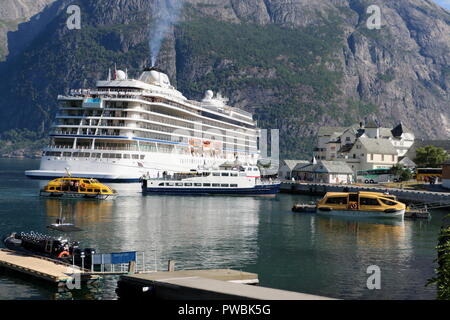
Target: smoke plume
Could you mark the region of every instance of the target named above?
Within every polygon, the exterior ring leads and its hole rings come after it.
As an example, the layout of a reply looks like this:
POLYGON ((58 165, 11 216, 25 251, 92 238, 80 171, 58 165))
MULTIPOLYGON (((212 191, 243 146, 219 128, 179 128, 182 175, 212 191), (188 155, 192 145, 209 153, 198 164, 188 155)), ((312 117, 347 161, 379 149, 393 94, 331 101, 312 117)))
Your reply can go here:
POLYGON ((183 0, 155 0, 154 12, 152 14, 152 22, 150 25, 149 44, 151 57, 151 67, 155 66, 156 60, 159 54, 161 47, 163 41, 167 33, 173 25, 177 23, 179 19, 183 5, 183 0))

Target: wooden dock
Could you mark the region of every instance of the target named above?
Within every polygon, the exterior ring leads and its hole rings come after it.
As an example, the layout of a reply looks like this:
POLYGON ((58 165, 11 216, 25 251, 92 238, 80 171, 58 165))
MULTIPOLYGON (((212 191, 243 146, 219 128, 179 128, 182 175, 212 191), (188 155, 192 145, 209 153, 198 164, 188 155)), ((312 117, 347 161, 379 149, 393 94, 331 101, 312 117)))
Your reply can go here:
POLYGON ((258 284, 258 278, 257 274, 226 269, 219 269, 217 270, 189 270, 166 272, 157 272, 153 273, 122 276, 118 283, 118 287, 116 291, 120 299, 126 299, 141 300, 145 299, 170 300, 202 300, 204 299, 213 300, 322 300, 330 298, 282 290, 261 287, 248 284, 258 284))
POLYGON ((99 279, 99 277, 95 275, 85 275, 83 271, 79 268, 71 265, 47 258, 33 255, 27 255, 4 249, 0 249, 0 267, 31 276, 35 278, 47 281, 57 285, 62 286, 74 280, 74 275, 80 274, 80 281, 94 281, 99 279))

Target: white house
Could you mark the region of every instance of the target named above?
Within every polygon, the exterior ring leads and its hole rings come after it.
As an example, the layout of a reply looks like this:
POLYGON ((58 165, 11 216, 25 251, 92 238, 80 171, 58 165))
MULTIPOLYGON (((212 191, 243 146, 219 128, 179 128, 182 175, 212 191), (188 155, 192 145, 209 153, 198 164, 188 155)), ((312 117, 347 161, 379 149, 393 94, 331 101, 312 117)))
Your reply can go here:
POLYGON ((363 137, 359 137, 346 156, 345 160, 355 173, 360 170, 365 170, 386 168, 390 168, 398 163, 398 154, 392 143, 389 139, 379 139, 363 137))

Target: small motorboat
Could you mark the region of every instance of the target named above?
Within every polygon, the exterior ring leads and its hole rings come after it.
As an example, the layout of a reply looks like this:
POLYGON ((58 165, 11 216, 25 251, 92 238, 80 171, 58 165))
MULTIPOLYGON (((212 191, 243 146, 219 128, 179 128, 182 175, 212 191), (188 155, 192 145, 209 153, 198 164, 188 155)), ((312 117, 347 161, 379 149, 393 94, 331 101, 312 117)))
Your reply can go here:
POLYGON ((317 214, 353 217, 380 218, 387 218, 404 219, 406 209, 406 205, 398 201, 392 196, 381 193, 360 191, 362 192, 329 192, 317 203, 317 214))
POLYGON ((58 260, 70 264, 74 264, 80 266, 84 265, 86 266, 91 265, 92 260, 92 256, 95 252, 93 248, 80 249, 78 241, 70 241, 61 237, 58 238, 34 232, 26 233, 23 232, 19 233, 14 232, 4 238, 3 241, 7 249, 27 254, 36 255, 58 260))
POLYGON ((104 200, 116 198, 117 192, 108 186, 101 183, 97 179, 63 177, 62 178, 54 179, 40 191, 40 196, 53 198, 74 199, 89 199, 104 200))

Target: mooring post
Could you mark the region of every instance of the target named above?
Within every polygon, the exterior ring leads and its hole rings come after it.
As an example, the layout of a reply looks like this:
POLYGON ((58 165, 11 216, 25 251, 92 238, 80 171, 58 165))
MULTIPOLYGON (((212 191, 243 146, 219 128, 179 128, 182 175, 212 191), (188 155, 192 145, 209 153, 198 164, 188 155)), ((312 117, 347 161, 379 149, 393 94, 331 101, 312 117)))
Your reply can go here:
POLYGON ((168 263, 168 272, 174 272, 175 270, 175 261, 173 260, 169 260, 168 263))
POLYGON ((136 271, 136 261, 130 261, 128 267, 128 273, 135 273, 136 271))

